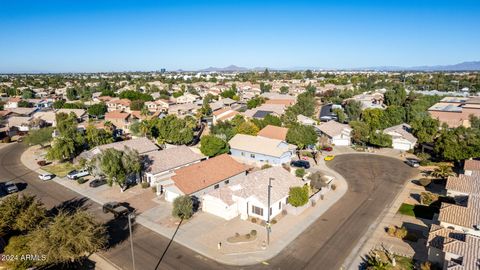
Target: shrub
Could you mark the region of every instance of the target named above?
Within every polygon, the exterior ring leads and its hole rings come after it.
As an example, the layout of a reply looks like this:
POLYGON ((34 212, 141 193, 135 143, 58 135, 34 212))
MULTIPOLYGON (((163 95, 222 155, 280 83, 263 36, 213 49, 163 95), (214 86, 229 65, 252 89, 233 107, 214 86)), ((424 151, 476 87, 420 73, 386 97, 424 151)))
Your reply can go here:
POLYGON ((281 165, 283 166, 282 167, 289 172, 291 171, 291 167, 287 164, 285 163, 281 165))
POLYGON ((239 237, 240 235, 237 231, 235 234, 235 237, 239 237))
POLYGON ((142 189, 143 187, 144 189, 149 187, 151 185, 147 182, 142 182, 141 185, 142 189))
POLYGON ((292 206, 297 207, 305 205, 308 201, 309 197, 308 195, 309 187, 305 185, 306 186, 298 187, 291 187, 289 193, 289 197, 288 201, 292 206))
POLYGON ((251 237, 251 235, 249 234, 247 234, 245 235, 246 239, 250 239, 251 237))
POLYGON ((395 236, 396 228, 396 227, 391 225, 387 227, 387 233, 388 235, 393 237, 395 236))
POLYGON ((420 270, 430 270, 431 268, 431 262, 428 261, 423 263, 420 265, 420 270))
POLYGON ((261 166, 261 170, 267 169, 273 167, 269 164, 263 164, 265 165, 261 166))
POLYGON ((184 219, 189 219, 193 214, 193 205, 192 200, 189 196, 186 195, 182 196, 176 197, 173 203, 172 216, 184 219))
POLYGON ((420 196, 420 200, 421 204, 427 205, 431 205, 431 204, 439 199, 439 195, 429 192, 421 192, 420 196))
POLYGON ((251 218, 251 222, 253 223, 257 223, 257 219, 255 218, 251 218))
POLYGON ((427 178, 423 178, 419 179, 420 186, 421 185, 425 187, 427 186, 431 183, 431 179, 427 178))
POLYGON ((302 178, 305 174, 305 169, 301 168, 297 168, 299 169, 296 169, 295 174, 296 176, 302 178))
POLYGON ((257 231, 255 230, 251 230, 250 235, 255 236, 257 235, 257 231))
POLYGON ((336 185, 334 184, 332 184, 331 187, 332 190, 336 190, 336 185))
POLYGON ((87 182, 87 180, 83 178, 78 178, 77 181, 78 184, 82 184, 86 182, 87 182))
POLYGON ((276 224, 277 222, 277 220, 276 219, 272 219, 271 222, 272 224, 276 224))
POLYGON ((156 193, 157 191, 157 187, 156 186, 152 186, 152 188, 151 186, 152 192, 156 193))
POLYGON ((316 188, 314 189, 320 190, 324 187, 327 187, 328 185, 326 181, 327 179, 323 176, 325 176, 322 172, 318 171, 309 176, 310 182, 311 187, 316 188))
POLYGON ((395 237, 400 238, 398 239, 402 239, 406 237, 408 232, 406 228, 404 227, 400 227, 402 228, 397 228, 395 232, 395 237))
POLYGON ((313 154, 311 152, 307 151, 303 151, 302 150, 301 155, 304 156, 308 157, 313 158, 313 154))

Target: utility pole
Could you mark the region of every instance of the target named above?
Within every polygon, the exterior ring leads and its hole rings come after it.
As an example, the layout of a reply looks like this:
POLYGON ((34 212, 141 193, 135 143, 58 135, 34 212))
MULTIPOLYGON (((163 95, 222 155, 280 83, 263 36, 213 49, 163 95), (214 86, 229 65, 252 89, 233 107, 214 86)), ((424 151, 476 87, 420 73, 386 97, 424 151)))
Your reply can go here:
POLYGON ((131 220, 132 216, 133 218, 135 217, 133 213, 129 213, 128 216, 129 233, 130 235, 131 253, 132 257, 133 270, 135 270, 135 262, 134 255, 133 242, 132 231, 131 220))
POLYGON ((267 232, 267 245, 269 245, 270 239, 271 226, 270 225, 270 212, 271 188, 271 181, 275 179, 273 178, 269 178, 268 191, 268 201, 267 218, 266 228, 267 232))

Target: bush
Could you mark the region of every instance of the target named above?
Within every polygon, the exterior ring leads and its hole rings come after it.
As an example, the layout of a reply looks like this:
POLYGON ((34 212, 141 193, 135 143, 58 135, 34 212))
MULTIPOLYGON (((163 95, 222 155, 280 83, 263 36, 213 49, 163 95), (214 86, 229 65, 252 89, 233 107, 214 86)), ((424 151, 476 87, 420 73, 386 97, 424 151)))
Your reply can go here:
POLYGON ((420 200, 421 204, 427 205, 431 205, 431 204, 439 199, 439 195, 429 192, 421 192, 420 196, 420 200))
POLYGON ((245 235, 246 239, 250 239, 251 237, 251 235, 249 234, 247 234, 245 235))
POLYGON ((255 230, 251 230, 250 235, 255 236, 257 235, 257 231, 255 230))
POLYGON ((157 187, 156 186, 152 186, 152 188, 151 188, 153 193, 156 193, 157 191, 157 187))
POLYGON ((289 193, 289 202, 292 206, 297 207, 305 205, 308 201, 309 197, 308 190, 309 192, 309 187, 305 185, 306 186, 298 187, 291 187, 289 193))
POLYGON ((389 226, 387 229, 387 234, 392 237, 396 237, 400 239, 404 239, 407 236, 408 232, 406 228, 405 227, 401 227, 399 228, 396 226, 389 226))
POLYGON ((389 226, 388 226, 387 230, 387 234, 390 236, 394 237, 395 236, 396 228, 396 227, 391 225, 389 226))
POLYGON ((141 185, 142 189, 143 187, 144 189, 149 187, 151 185, 147 182, 142 182, 141 185))
POLYGON ((235 234, 236 237, 239 237, 240 235, 237 231, 235 234))
POLYGON ((313 158, 313 154, 311 152, 307 151, 303 151, 302 150, 301 155, 304 156, 308 157, 313 158))
POLYGON ((82 184, 86 182, 87 182, 87 180, 83 178, 78 178, 77 181, 78 184, 82 184))
POLYGON ((277 222, 277 220, 276 219, 272 219, 271 222, 272 224, 276 224, 277 222))
POLYGON ((301 168, 297 168, 299 169, 296 169, 295 174, 296 176, 302 178, 305 174, 305 169, 301 168))
POLYGON ((419 179, 420 186, 421 185, 425 187, 427 186, 431 183, 431 179, 427 178, 423 178, 419 179))
POLYGON ((331 187, 332 190, 336 190, 336 185, 334 184, 332 184, 331 187))
POLYGON ((281 165, 283 166, 282 167, 289 172, 291 171, 291 167, 287 164, 285 163, 281 165))
POLYGON ((261 166, 261 170, 267 169, 273 167, 269 164, 263 164, 265 165, 261 166))
POLYGON ((186 195, 182 196, 176 197, 173 203, 172 216, 184 219, 189 219, 193 214, 193 205, 192 200, 189 196, 186 195))
POLYGON ((251 218, 251 222, 253 223, 257 223, 257 219, 255 218, 251 218))

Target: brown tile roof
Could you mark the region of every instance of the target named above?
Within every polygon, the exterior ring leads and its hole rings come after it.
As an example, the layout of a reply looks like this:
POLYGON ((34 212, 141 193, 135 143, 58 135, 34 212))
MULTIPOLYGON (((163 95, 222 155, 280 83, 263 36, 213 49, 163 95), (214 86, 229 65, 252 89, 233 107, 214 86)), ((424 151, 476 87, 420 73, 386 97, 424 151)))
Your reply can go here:
POLYGON ((240 113, 237 111, 232 111, 226 114, 221 116, 222 117, 217 118, 217 120, 227 120, 234 117, 236 115, 240 113))
POLYGON ((191 194, 213 185, 231 177, 239 174, 248 170, 249 167, 236 161, 227 154, 224 154, 219 156, 176 170, 172 179, 177 187, 185 194, 191 194))
POLYGON ((131 114, 119 111, 113 111, 105 114, 105 119, 127 119, 130 115, 131 114))
POLYGON ((480 195, 470 195, 468 198, 468 203, 466 207, 447 203, 442 203, 441 206, 438 217, 439 221, 457 225, 467 228, 473 228, 473 226, 480 225, 480 195))
POLYGON ((270 125, 268 125, 259 131, 257 135, 263 137, 280 140, 286 140, 286 136, 288 131, 288 128, 281 127, 270 125))
POLYGON ((472 235, 465 235, 464 241, 460 240, 454 240, 443 244, 443 252, 454 254, 462 258, 460 263, 452 260, 448 263, 448 269, 455 270, 459 269, 470 270, 479 269, 480 257, 480 238, 472 235))
POLYGON ((464 166, 464 170, 480 171, 480 160, 465 160, 464 166))
POLYGON ((468 194, 480 194, 480 179, 479 175, 471 176, 461 174, 457 177, 453 176, 448 177, 446 185, 446 189, 468 194))
POLYGON ((0 113, 0 117, 2 117, 6 116, 12 112, 5 110, 1 110, 0 113))
POLYGON ((8 99, 8 102, 17 102, 21 101, 21 98, 19 97, 12 97, 8 99))
POLYGON ((431 246, 436 248, 439 249, 443 249, 443 247, 444 243, 448 243, 454 240, 464 240, 465 238, 465 233, 451 229, 440 226, 441 225, 432 224, 430 228, 430 229, 427 242, 427 246, 431 246))
POLYGON ((278 104, 287 105, 287 106, 291 105, 295 103, 295 100, 281 99, 268 99, 270 100, 266 100, 265 104, 278 104))
POLYGON ((191 149, 184 145, 175 147, 159 151, 152 152, 148 154, 148 158, 151 163, 147 168, 147 172, 154 174, 160 173, 165 171, 174 169, 178 167, 187 165, 194 162, 199 161, 205 158, 203 155, 195 153, 191 149))
POLYGON ((217 116, 230 110, 230 108, 222 108, 224 109, 220 109, 218 110, 213 112, 212 114, 216 116, 217 116))

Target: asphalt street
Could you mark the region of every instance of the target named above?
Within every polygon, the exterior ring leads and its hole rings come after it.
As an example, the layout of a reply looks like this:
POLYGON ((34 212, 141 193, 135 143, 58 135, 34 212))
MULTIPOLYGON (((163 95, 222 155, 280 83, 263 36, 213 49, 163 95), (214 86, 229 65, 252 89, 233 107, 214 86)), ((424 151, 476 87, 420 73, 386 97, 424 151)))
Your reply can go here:
MULTIPOLYGON (((381 156, 362 154, 348 154, 337 157, 327 165, 344 176, 348 183, 349 189, 342 199, 332 207, 279 254, 267 262, 255 265, 239 267, 223 265, 202 256, 189 249, 151 231, 143 226, 137 225, 134 230, 134 244, 136 269, 328 269, 339 269, 358 241, 366 232, 368 228, 379 216, 384 208, 390 204, 401 189, 406 180, 414 176, 416 171, 397 159, 381 156)), ((44 182, 39 180, 36 173, 31 171, 21 164, 20 157, 25 148, 21 145, 14 143, 0 149, 0 182, 11 180, 24 184, 25 188, 22 192, 28 192, 34 194, 45 203, 46 207, 75 207, 84 206, 102 221, 107 223, 110 232, 112 248, 100 254, 123 269, 133 269, 131 259, 126 220, 112 220, 111 215, 102 213, 101 206, 54 182, 44 182)))

